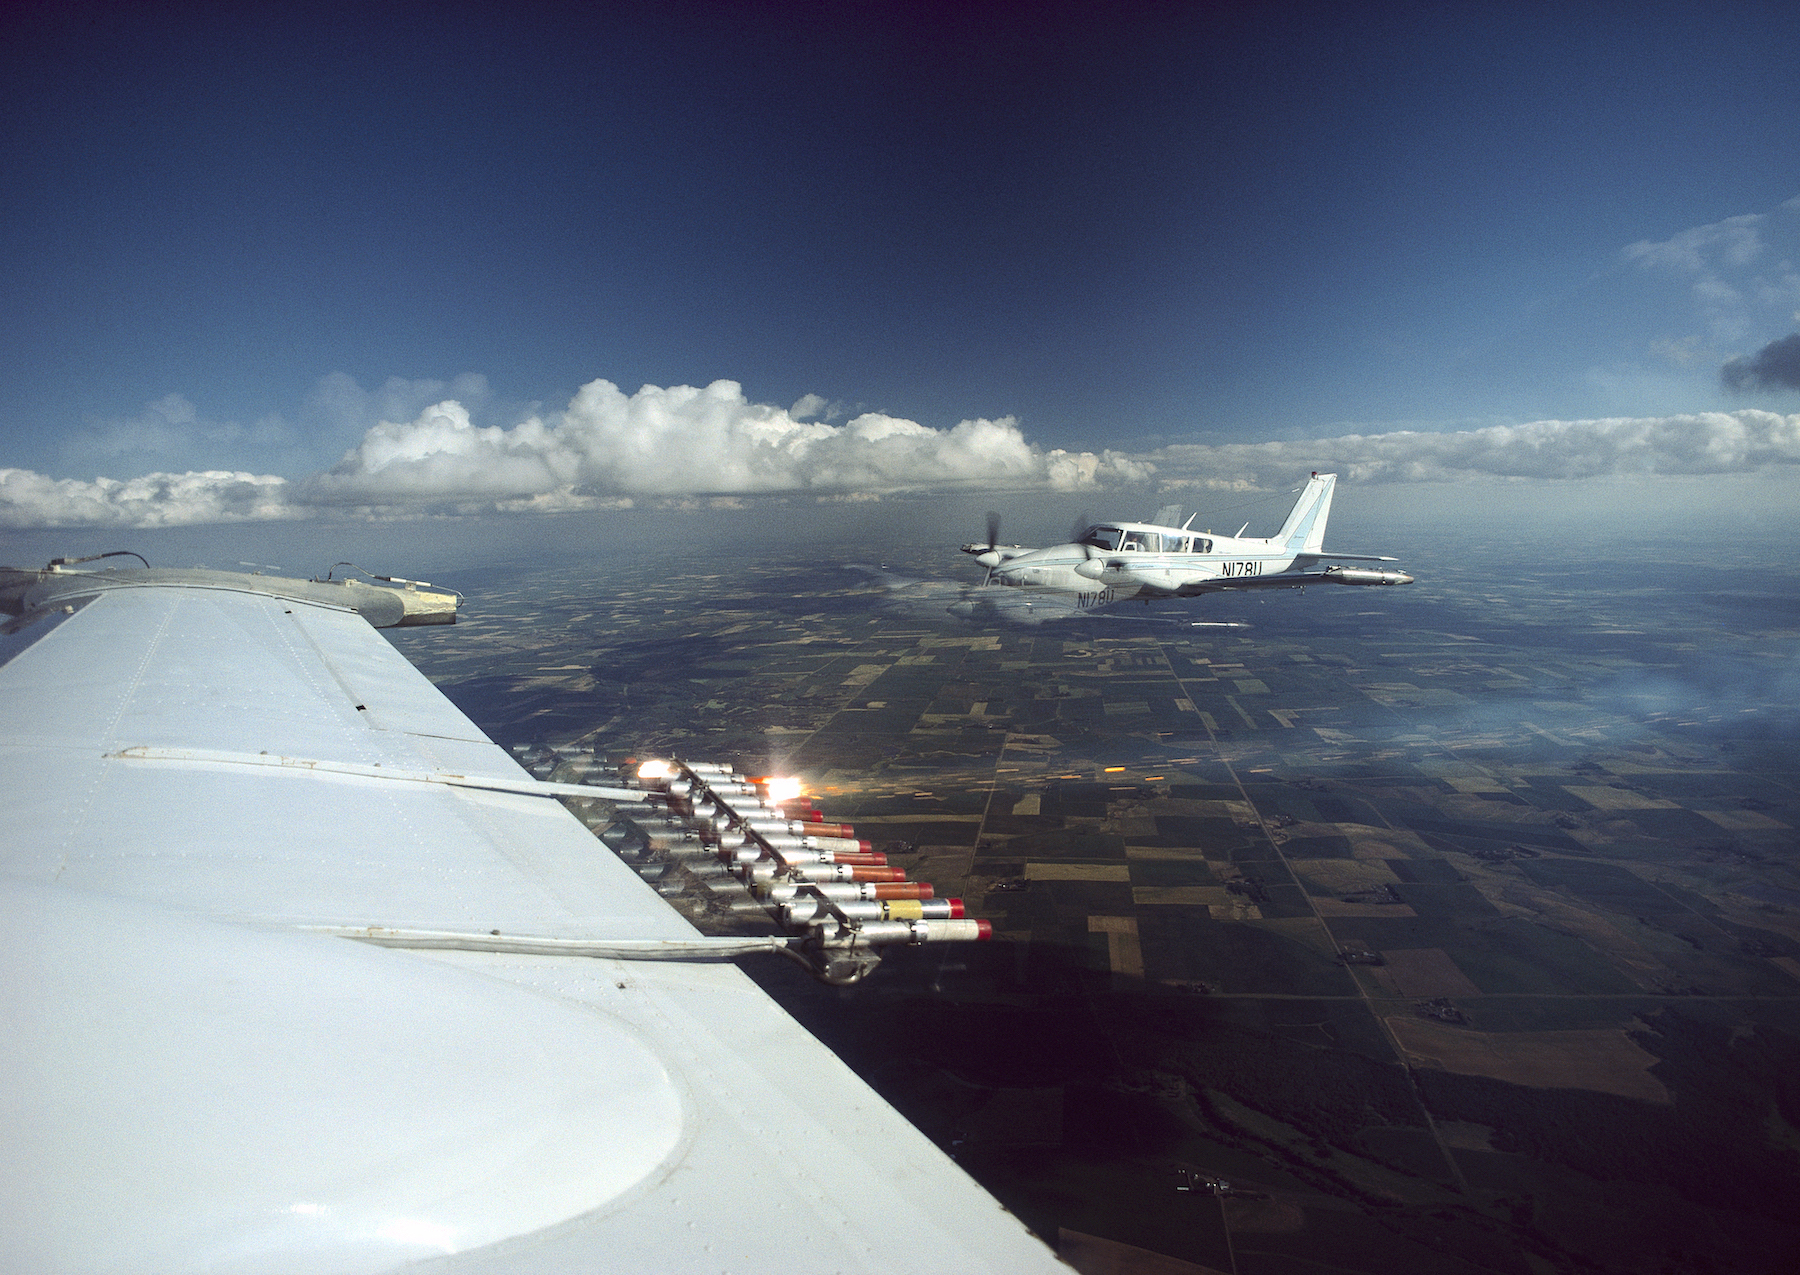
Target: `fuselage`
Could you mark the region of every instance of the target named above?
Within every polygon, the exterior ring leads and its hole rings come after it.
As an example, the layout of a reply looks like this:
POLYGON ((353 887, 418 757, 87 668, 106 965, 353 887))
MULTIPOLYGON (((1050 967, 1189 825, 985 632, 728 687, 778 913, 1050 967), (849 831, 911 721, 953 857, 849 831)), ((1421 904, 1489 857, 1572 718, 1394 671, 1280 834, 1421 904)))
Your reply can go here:
MULTIPOLYGON (((1307 584, 1390 585, 1411 583, 1413 577, 1393 568, 1343 567, 1344 562, 1390 563, 1396 559, 1376 555, 1328 553, 1323 546, 1336 475, 1313 473, 1277 533, 1265 538, 1228 536, 1161 523, 1106 522, 1087 527, 1074 541, 1042 549, 991 544, 962 546, 990 573, 976 595, 952 608, 953 613, 975 615, 987 610, 1009 614, 1097 609, 1131 599, 1189 597, 1220 590, 1302 587, 1307 584)), ((1159 511, 1158 518, 1179 517, 1178 507, 1159 511)))
POLYGON ((995 586, 1053 591, 1075 595, 1078 606, 1087 610, 1135 598, 1176 596, 1199 585, 1280 573, 1293 567, 1297 556, 1280 541, 1264 538, 1241 538, 1144 523, 1108 523, 1090 526, 1079 541, 1021 552, 1001 551, 1004 557, 992 570, 988 582, 995 586))

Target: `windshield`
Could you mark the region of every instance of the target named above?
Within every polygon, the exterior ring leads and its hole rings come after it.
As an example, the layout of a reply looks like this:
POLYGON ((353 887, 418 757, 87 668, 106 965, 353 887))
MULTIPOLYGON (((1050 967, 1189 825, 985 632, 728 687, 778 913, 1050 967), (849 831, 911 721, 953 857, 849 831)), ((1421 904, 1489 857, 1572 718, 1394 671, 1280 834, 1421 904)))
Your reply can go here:
POLYGON ((1093 526, 1088 528, 1075 543, 1090 545, 1108 551, 1118 550, 1121 533, 1117 528, 1101 526, 1093 526))

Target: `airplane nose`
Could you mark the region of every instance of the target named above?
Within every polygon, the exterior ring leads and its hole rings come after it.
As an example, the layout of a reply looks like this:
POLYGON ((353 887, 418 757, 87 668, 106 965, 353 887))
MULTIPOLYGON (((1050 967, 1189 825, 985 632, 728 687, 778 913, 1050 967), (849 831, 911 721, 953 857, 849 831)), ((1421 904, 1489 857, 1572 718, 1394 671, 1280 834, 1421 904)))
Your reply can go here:
POLYGON ((1402 572, 1397 572, 1395 583, 1400 584, 1409 584, 1414 582, 1414 577, 1409 574, 1402 572))

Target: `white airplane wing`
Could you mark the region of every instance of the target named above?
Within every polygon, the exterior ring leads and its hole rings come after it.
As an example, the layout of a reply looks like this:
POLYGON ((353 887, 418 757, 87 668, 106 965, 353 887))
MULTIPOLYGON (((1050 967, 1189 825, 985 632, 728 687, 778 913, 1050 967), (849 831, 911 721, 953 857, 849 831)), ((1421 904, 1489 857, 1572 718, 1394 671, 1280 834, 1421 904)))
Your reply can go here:
POLYGON ((261 579, 120 573, 80 595, 27 606, 29 627, 0 643, 0 790, 7 794, 0 871, 11 927, 0 978, 7 1028, 0 1034, 1 1246, 9 1268, 36 1272, 735 1271, 1066 1270, 1045 1247, 731 964, 632 961, 516 952, 393 950, 336 936, 365 926, 601 941, 693 940, 693 929, 409 665, 352 605, 261 579))

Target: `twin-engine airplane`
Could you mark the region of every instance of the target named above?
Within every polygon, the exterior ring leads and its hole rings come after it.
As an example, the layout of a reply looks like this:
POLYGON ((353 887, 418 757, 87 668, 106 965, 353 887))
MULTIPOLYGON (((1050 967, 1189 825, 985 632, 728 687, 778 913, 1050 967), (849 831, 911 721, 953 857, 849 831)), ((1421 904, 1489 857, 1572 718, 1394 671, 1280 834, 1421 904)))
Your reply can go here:
POLYGON ((906 895, 812 822, 796 834, 757 789, 716 766, 620 791, 537 780, 489 740, 375 630, 454 621, 459 598, 417 582, 306 581, 198 570, 80 571, 64 562, 0 575, 0 850, 0 1024, 0 1267, 42 1273, 493 1273, 1067 1271, 1046 1247, 726 958, 778 947, 841 979, 866 969, 860 943, 932 941, 978 927, 906 895), (563 806, 561 798, 675 802, 780 899, 792 938, 703 936, 563 806))
POLYGON ((1247 538, 1192 531, 1193 516, 1179 527, 1163 523, 1179 517, 1179 506, 1165 508, 1152 523, 1106 523, 1090 526, 1070 543, 1039 549, 994 544, 998 527, 990 521, 990 544, 964 544, 961 548, 989 571, 982 585, 948 610, 969 619, 991 618, 1029 623, 1097 610, 1128 600, 1186 598, 1217 591, 1268 588, 1294 588, 1326 583, 1364 586, 1409 584, 1414 577, 1395 569, 1323 566, 1326 562, 1396 562, 1394 557, 1326 552, 1322 546, 1337 475, 1313 473, 1281 528, 1269 538, 1247 538))

